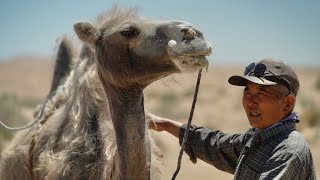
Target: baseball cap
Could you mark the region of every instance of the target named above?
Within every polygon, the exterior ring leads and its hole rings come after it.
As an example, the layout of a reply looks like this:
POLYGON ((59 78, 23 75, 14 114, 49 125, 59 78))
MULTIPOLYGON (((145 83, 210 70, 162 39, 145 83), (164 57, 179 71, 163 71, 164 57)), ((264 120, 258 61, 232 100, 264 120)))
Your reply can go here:
POLYGON ((283 62, 284 61, 273 59, 264 59, 256 63, 252 63, 247 66, 244 72, 243 76, 237 75, 232 76, 227 80, 230 84, 238 86, 245 86, 249 81, 257 84, 264 85, 272 85, 281 84, 288 88, 289 91, 296 95, 297 95, 300 86, 298 78, 296 74, 292 68, 288 65, 283 62))

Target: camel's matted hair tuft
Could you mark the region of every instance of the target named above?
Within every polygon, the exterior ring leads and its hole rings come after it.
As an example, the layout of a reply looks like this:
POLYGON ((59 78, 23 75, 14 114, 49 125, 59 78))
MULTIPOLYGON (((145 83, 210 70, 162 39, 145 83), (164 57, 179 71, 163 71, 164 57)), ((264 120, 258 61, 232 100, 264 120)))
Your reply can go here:
POLYGON ((98 28, 102 26, 107 22, 112 23, 111 25, 117 24, 117 23, 125 21, 129 19, 136 18, 142 18, 138 15, 138 11, 137 8, 133 7, 121 7, 117 5, 114 5, 112 9, 104 12, 100 14, 97 18, 96 24, 98 28))

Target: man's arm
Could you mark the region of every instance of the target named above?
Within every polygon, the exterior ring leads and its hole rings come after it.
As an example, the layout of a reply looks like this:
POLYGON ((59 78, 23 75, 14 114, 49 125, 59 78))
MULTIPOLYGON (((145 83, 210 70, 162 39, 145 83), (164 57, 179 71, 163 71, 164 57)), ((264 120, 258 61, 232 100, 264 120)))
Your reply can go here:
POLYGON ((152 114, 147 114, 146 119, 147 120, 149 129, 152 129, 159 132, 164 131, 166 131, 178 138, 179 138, 180 127, 182 126, 182 123, 177 122, 169 119, 156 116, 152 114))
MULTIPOLYGON (((193 126, 190 130, 185 150, 192 160, 199 158, 208 163, 213 165, 219 169, 230 173, 234 173, 239 155, 243 146, 244 135, 236 134, 225 134, 220 131, 212 131, 208 129, 201 127, 197 127, 193 126)), ((183 138, 184 134, 186 130, 186 126, 178 122, 168 119, 160 117, 151 114, 147 114, 147 119, 149 123, 149 128, 158 131, 166 131, 178 138, 181 145, 183 138)))

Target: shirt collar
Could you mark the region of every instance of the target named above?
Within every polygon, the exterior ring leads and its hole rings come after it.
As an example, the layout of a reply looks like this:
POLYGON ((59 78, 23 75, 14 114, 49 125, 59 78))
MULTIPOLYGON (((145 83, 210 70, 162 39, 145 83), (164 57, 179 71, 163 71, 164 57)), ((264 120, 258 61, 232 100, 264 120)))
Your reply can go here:
POLYGON ((276 123, 265 129, 264 130, 264 131, 270 129, 271 129, 276 126, 280 124, 282 124, 287 121, 293 121, 298 123, 299 121, 299 120, 298 116, 296 112, 292 112, 292 113, 280 121, 276 123))
POLYGON ((265 141, 275 136, 279 136, 283 134, 288 134, 292 131, 296 129, 296 127, 295 123, 300 121, 296 112, 293 112, 282 120, 265 129, 261 131, 257 131, 254 127, 252 130, 254 133, 254 135, 253 136, 256 142, 259 141, 265 141))

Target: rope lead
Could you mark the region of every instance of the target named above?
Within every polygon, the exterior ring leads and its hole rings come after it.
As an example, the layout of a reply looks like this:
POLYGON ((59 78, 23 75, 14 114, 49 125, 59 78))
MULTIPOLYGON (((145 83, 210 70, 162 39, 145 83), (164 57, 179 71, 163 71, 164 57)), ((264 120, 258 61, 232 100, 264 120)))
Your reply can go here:
POLYGON ((198 76, 196 86, 195 93, 194 91, 194 96, 190 113, 187 125, 186 131, 185 131, 181 147, 179 155, 177 164, 177 168, 173 175, 172 180, 176 180, 175 179, 180 170, 181 166, 181 161, 183 153, 185 149, 186 144, 192 119, 194 110, 195 109, 195 105, 197 100, 197 96, 199 88, 201 77, 202 69, 200 69, 198 73, 198 76))

